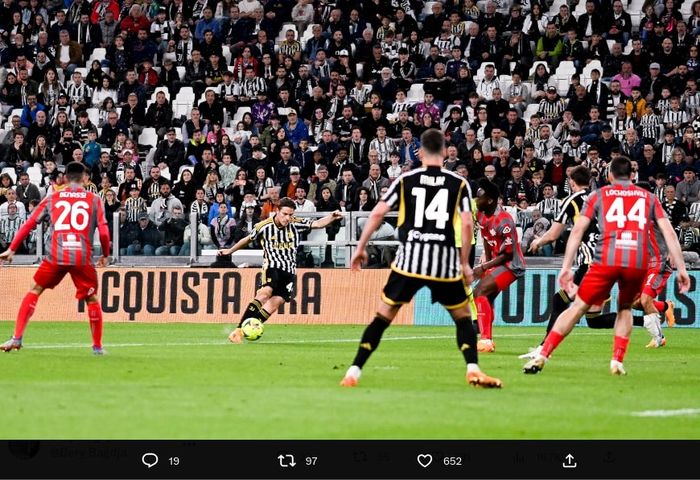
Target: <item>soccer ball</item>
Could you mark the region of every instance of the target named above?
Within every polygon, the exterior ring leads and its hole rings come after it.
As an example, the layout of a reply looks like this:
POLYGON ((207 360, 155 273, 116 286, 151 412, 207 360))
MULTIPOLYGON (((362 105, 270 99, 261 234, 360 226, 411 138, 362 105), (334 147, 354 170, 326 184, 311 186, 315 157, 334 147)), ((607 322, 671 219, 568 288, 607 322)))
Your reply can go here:
POLYGON ((244 321, 241 327, 243 334, 246 339, 250 341, 254 341, 258 339, 263 335, 264 329, 262 322, 255 318, 251 318, 244 321))

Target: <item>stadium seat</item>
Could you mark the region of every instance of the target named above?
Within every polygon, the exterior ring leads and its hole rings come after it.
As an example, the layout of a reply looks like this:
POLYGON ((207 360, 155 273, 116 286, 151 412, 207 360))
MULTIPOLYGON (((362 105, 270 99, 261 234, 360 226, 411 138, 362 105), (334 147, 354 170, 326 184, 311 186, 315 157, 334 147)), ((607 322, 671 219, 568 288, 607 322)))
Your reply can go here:
POLYGON ((158 92, 163 92, 165 95, 167 100, 170 101, 170 92, 168 88, 166 87, 157 87, 151 96, 151 100, 154 101, 156 100, 156 96, 158 92))
POLYGON ((171 173, 169 169, 170 168, 160 169, 160 173, 162 177, 168 179, 166 180, 171 180, 171 173))
POLYGON ((177 70, 180 81, 184 81, 186 72, 186 68, 183 66, 177 66, 176 69, 177 70))
POLYGON ((144 128, 140 135, 139 134, 138 143, 140 145, 147 145, 152 147, 156 147, 158 143, 158 139, 157 134, 155 128, 149 127, 148 128, 144 128))
POLYGON ((106 56, 106 49, 104 48, 99 48, 99 47, 94 49, 88 61, 91 64, 93 60, 97 60, 100 61, 105 60, 106 56))
POLYGON ((91 123, 96 126, 99 124, 99 109, 95 108, 88 108, 87 111, 88 117, 91 123))
POLYGON ((185 165, 184 165, 180 167, 178 173, 177 178, 175 181, 175 183, 179 182, 181 178, 183 171, 188 170, 193 174, 194 174, 194 167, 185 165))
POLYGON ((223 45, 222 48, 222 52, 224 57, 226 61, 226 65, 230 65, 232 56, 230 48, 228 45, 223 45))
POLYGON ((4 167, 0 173, 1 174, 8 174, 11 178, 14 184, 15 183, 17 182, 17 175, 15 169, 12 167, 4 167))
POLYGON ((407 94, 407 100, 414 100, 418 102, 422 102, 424 98, 424 87, 422 83, 415 83, 411 85, 411 86, 407 94))
POLYGON ((535 61, 529 71, 529 75, 527 76, 531 77, 533 76, 536 70, 539 65, 544 65, 547 70, 551 73, 550 67, 548 66, 547 62, 543 61, 535 61))
POLYGON ((27 169, 27 172, 29 176, 30 182, 38 186, 41 183, 42 179, 41 167, 32 166, 27 169))
POLYGON ((495 73, 495 75, 498 75, 498 72, 494 63, 492 62, 483 62, 480 66, 475 76, 475 79, 482 79, 484 76, 484 71, 486 66, 490 66, 494 67, 495 73))

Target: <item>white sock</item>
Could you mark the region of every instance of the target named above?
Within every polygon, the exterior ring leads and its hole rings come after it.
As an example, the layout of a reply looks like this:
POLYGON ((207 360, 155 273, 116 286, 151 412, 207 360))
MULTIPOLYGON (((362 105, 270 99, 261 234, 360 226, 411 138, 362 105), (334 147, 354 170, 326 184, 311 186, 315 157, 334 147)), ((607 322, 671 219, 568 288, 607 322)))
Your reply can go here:
POLYGON ((352 365, 347 371, 345 376, 348 377, 353 377, 351 378, 359 379, 361 375, 361 368, 355 365, 352 365))
POLYGON ((467 366, 467 372, 470 373, 477 373, 481 372, 479 365, 474 363, 468 363, 467 366))
POLYGON ((661 336, 660 323, 660 314, 648 314, 643 317, 644 328, 645 327, 652 337, 657 338, 661 336))

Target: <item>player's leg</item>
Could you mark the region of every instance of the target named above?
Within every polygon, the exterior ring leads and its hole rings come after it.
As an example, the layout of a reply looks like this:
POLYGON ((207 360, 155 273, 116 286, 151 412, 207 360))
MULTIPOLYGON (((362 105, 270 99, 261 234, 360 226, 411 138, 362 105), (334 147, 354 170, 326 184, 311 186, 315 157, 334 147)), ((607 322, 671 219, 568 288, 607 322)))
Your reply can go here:
POLYGON ((480 337, 477 346, 479 352, 491 352, 495 351, 495 344, 492 337, 492 327, 494 320, 493 304, 495 299, 499 293, 508 288, 517 278, 512 271, 504 266, 500 266, 492 269, 485 273, 476 288, 475 295, 475 300, 478 312, 477 315, 477 322, 479 327, 480 337))
POLYGON ((92 345, 93 353, 97 355, 104 355, 104 351, 102 343, 103 325, 102 310, 96 293, 98 289, 98 284, 97 273, 95 267, 90 265, 84 266, 76 266, 70 267, 69 273, 76 288, 76 298, 79 300, 85 300, 87 304, 88 315, 92 339, 92 345))
POLYGON ((263 322, 268 318, 263 318, 262 308, 264 304, 266 304, 272 296, 272 287, 269 285, 265 285, 256 291, 256 295, 246 308, 235 329, 230 333, 228 338, 231 343, 238 344, 243 343, 243 333, 241 327, 244 321, 251 318, 256 318, 263 322))
POLYGON ((616 269, 594 266, 589 271, 582 281, 576 298, 572 304, 558 317, 552 329, 547 336, 539 354, 524 365, 523 372, 527 374, 537 373, 543 369, 546 362, 557 347, 571 331, 578 322, 589 310, 591 305, 602 304, 608 297, 613 285, 618 277, 616 269))
POLYGON ((632 329, 632 314, 631 309, 640 290, 643 290, 647 274, 646 270, 642 270, 630 268, 620 270, 618 284, 619 288, 618 299, 618 317, 615 324, 615 335, 613 345, 613 353, 610 365, 610 370, 613 375, 624 375, 626 374, 623 364, 624 357, 630 340, 630 336, 632 329))
POLYGON ((45 289, 50 289, 58 285, 67 272, 63 267, 51 264, 45 261, 43 261, 35 273, 32 286, 22 300, 16 319, 15 329, 12 338, 0 346, 0 351, 8 352, 14 350, 19 350, 22 346, 22 339, 27 325, 35 310, 39 298, 45 289))
POLYGON ((561 289, 554 293, 551 300, 551 309, 545 335, 540 343, 537 347, 529 349, 528 353, 522 354, 517 358, 524 359, 532 359, 541 353, 542 347, 547 336, 552 329, 559 315, 566 310, 576 296, 580 284, 588 269, 588 264, 582 264, 577 269, 574 275, 573 285, 569 290, 561 289))
POLYGON ((629 344, 632 327, 632 314, 631 309, 628 305, 625 309, 620 305, 614 329, 615 333, 613 344, 613 352, 610 364, 610 372, 614 375, 627 375, 623 365, 624 358, 629 344))
POLYGON ((478 354, 476 334, 471 318, 469 303, 464 283, 460 280, 455 282, 431 282, 431 288, 433 301, 441 303, 449 312, 456 326, 456 335, 457 347, 462 353, 467 367, 466 380, 470 385, 488 388, 501 388, 502 384, 501 379, 490 377, 481 371, 478 364, 478 354))
POLYGON ((34 283, 29 291, 25 295, 20 305, 16 319, 15 329, 12 337, 7 341, 0 345, 0 351, 8 352, 21 349, 22 345, 22 338, 29 320, 33 314, 39 298, 44 290, 44 288, 34 283))
POLYGON ((341 386, 350 387, 357 386, 361 374, 361 370, 374 351, 376 351, 384 333, 398 313, 402 305, 409 303, 415 294, 426 282, 405 276, 392 271, 382 293, 382 300, 373 319, 364 331, 355 357, 340 384, 341 386))

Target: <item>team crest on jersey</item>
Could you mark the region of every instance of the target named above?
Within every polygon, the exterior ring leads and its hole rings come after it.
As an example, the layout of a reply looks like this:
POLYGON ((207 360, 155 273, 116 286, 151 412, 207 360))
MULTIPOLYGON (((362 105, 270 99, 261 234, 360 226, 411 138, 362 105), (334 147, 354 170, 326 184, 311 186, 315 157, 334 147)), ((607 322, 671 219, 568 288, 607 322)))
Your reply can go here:
POLYGON ((511 228, 509 226, 505 226, 502 231, 503 234, 507 234, 511 233, 511 228))

